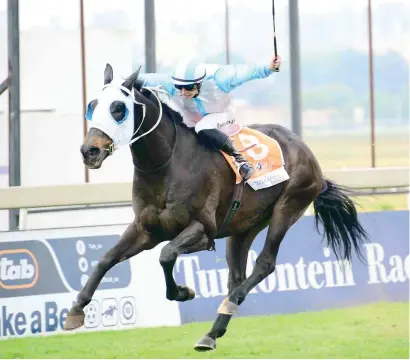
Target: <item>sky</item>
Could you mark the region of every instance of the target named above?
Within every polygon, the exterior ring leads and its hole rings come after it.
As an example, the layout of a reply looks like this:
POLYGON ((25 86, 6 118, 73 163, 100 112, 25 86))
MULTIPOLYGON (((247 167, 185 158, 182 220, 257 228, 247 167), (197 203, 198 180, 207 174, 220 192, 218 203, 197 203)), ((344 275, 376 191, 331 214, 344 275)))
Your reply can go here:
MULTIPOLYGON (((32 26, 46 26, 49 22, 51 17, 57 17, 63 26, 72 27, 78 26, 79 22, 79 0, 20 0, 20 25, 22 29, 32 26)), ((192 17, 192 13, 199 19, 210 14, 224 11, 224 0, 156 0, 156 5, 161 7, 161 14, 167 14, 169 9, 177 7, 181 7, 181 17, 192 17), (201 8, 198 12, 198 4, 201 8), (206 3, 209 6, 202 6, 206 3)), ((367 7, 368 0, 299 0, 299 7, 301 12, 308 13, 324 14, 334 11, 338 11, 344 7, 354 10, 361 10, 367 7)), ((89 23, 93 12, 108 11, 112 9, 125 8, 132 12, 138 13, 143 11, 144 0, 84 0, 85 8, 85 24, 89 23)), ((240 5, 248 7, 251 3, 252 8, 266 9, 271 7, 271 0, 259 0, 251 2, 248 0, 227 0, 230 6, 240 5)), ((275 0, 276 14, 280 16, 280 10, 287 6, 289 0, 275 0)), ((372 6, 376 7, 381 4, 394 1, 403 3, 408 0, 372 0, 372 6)), ((0 0, 0 10, 6 10, 7 6, 7 0, 0 0)))

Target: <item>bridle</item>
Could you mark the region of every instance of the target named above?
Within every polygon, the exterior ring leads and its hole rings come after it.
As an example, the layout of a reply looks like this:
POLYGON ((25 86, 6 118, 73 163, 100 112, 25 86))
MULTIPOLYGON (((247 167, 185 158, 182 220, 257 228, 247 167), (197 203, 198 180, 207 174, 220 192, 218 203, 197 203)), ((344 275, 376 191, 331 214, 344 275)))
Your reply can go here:
MULTIPOLYGON (((128 94, 132 99, 134 103, 143 108, 143 113, 142 118, 140 124, 133 134, 129 143, 128 144, 120 145, 113 143, 105 150, 109 152, 109 156, 112 155, 115 150, 122 146, 126 145, 130 146, 137 141, 143 137, 147 135, 156 129, 160 122, 162 118, 163 112, 163 105, 156 92, 166 93, 162 88, 158 87, 144 87, 140 90, 145 89, 151 92, 157 100, 159 108, 159 113, 158 118, 153 127, 144 133, 138 136, 134 137, 139 131, 145 119, 146 115, 146 104, 136 101, 134 92, 122 86, 108 84, 103 87, 114 86, 120 89, 128 94)), ((172 148, 171 153, 169 157, 164 164, 152 169, 146 170, 140 168, 134 163, 136 170, 142 173, 151 173, 159 171, 165 168, 170 164, 171 160, 176 148, 177 140, 177 127, 174 119, 172 119, 174 127, 174 142, 172 148)), ((132 90, 137 91, 136 88, 132 90)))

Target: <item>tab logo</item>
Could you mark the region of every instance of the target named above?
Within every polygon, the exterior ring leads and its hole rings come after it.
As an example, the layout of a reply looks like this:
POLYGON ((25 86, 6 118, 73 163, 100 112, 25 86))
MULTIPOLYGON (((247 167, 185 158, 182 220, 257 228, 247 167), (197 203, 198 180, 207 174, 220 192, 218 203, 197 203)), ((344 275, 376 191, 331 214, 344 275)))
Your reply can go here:
POLYGON ((0 251, 0 287, 8 290, 17 289, 25 289, 33 287, 38 281, 39 270, 38 261, 32 252, 26 249, 14 249, 12 250, 4 250, 0 251))

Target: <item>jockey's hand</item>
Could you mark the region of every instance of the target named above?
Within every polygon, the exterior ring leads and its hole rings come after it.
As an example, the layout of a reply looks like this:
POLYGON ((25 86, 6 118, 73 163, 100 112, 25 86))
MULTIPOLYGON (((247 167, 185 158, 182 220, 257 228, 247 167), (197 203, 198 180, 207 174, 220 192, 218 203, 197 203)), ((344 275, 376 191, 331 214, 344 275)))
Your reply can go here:
POLYGON ((272 58, 271 62, 268 67, 269 67, 270 70, 279 71, 279 70, 281 63, 282 60, 280 56, 278 55, 277 57, 273 57, 273 60, 272 58))

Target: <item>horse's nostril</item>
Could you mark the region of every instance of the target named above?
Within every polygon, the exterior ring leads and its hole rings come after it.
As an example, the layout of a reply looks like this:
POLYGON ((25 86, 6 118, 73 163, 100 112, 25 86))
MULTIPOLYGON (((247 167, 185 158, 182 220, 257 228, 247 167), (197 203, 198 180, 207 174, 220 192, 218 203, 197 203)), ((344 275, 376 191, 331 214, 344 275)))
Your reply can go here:
POLYGON ((92 146, 92 147, 89 148, 86 153, 87 153, 87 157, 88 156, 94 157, 99 155, 100 153, 100 149, 97 147, 92 146))

